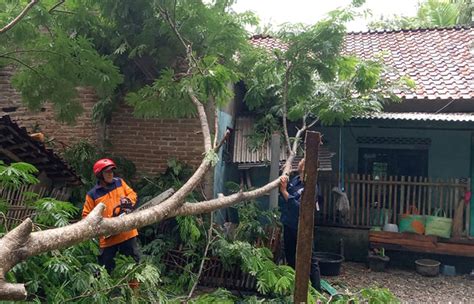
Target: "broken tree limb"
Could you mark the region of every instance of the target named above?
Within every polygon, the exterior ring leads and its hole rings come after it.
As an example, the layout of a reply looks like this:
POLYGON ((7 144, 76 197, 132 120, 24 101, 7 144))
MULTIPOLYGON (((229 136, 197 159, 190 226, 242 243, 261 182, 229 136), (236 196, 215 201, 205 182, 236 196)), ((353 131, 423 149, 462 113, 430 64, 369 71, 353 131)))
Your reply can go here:
MULTIPOLYGON (((272 134, 271 141, 271 154, 270 177, 270 181, 278 179, 279 168, 280 154, 280 133, 276 132, 272 134)), ((278 209, 278 189, 274 188, 276 189, 271 190, 270 194, 270 198, 269 200, 271 209, 278 209)))
POLYGON ((299 217, 296 254, 296 265, 294 303, 306 303, 308 295, 308 287, 311 264, 313 241, 315 203, 317 178, 319 145, 321 140, 319 132, 307 131, 305 143, 305 167, 303 180, 304 186, 304 190, 302 196, 299 213, 299 217))

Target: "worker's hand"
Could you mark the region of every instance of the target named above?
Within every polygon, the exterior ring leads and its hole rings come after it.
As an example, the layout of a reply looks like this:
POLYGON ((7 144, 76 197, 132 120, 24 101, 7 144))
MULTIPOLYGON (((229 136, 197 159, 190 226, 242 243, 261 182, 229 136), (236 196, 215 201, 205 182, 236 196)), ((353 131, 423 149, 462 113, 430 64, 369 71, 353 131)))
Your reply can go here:
POLYGON ((280 177, 280 191, 282 192, 286 191, 288 183, 289 178, 287 177, 289 176, 283 175, 281 176, 280 177))

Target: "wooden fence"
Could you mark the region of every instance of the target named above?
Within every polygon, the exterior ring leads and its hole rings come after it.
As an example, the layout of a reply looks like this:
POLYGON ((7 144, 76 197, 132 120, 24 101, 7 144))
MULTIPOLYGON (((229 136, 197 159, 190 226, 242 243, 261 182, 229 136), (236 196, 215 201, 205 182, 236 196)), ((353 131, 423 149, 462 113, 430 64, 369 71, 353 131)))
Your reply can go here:
MULTIPOLYGON (((347 215, 339 210, 336 200, 338 195, 332 189, 338 186, 338 180, 336 176, 328 177, 321 177, 319 182, 323 199, 318 217, 319 223, 342 224, 367 227, 372 226, 382 226, 386 223, 398 223, 400 214, 407 213, 412 206, 423 215, 432 215, 440 207, 449 218, 454 218, 455 208, 464 203, 463 198, 466 188, 470 183, 470 179, 445 179, 422 177, 398 176, 391 176, 380 179, 374 179, 371 175, 347 174, 343 178, 345 192, 349 201, 350 209, 347 215)), ((469 212, 463 212, 463 227, 466 232, 469 228, 469 212)))
POLYGON ((7 205, 7 212, 1 216, 0 221, 1 225, 5 225, 9 230, 27 218, 32 216, 35 209, 28 204, 44 197, 50 197, 59 200, 67 201, 70 196, 70 189, 64 188, 60 189, 56 188, 52 189, 45 187, 34 185, 24 185, 17 189, 7 188, 0 188, 0 200, 5 201, 7 205))

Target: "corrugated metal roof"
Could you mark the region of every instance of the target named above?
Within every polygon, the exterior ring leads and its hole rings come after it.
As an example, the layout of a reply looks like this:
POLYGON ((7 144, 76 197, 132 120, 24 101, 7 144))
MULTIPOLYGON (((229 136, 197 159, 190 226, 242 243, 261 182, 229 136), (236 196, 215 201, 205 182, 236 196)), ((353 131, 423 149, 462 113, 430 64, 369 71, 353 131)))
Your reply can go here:
MULTIPOLYGON (((259 149, 251 150, 249 144, 249 136, 253 131, 253 127, 255 119, 252 117, 237 117, 236 120, 234 132, 233 163, 237 163, 240 169, 245 169, 253 167, 259 167, 270 165, 271 155, 270 143, 268 142, 259 149)), ((331 159, 334 154, 329 151, 323 144, 319 150, 320 171, 331 171, 332 169, 331 159)), ((287 159, 286 150, 282 145, 280 152, 280 163, 283 163, 287 159)), ((292 165, 295 167, 301 158, 296 158, 292 165)))
POLYGON ((435 121, 458 122, 474 122, 474 113, 434 113, 412 112, 383 112, 379 113, 372 113, 358 118, 367 119, 372 119, 395 120, 420 121, 435 121))

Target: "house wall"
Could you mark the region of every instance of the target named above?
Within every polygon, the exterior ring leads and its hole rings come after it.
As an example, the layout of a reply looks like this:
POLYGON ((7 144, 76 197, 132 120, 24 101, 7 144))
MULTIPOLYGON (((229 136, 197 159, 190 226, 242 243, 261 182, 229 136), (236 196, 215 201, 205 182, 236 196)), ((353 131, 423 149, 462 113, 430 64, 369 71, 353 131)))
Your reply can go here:
POLYGON ((52 143, 56 145, 59 150, 76 142, 82 139, 87 139, 93 142, 97 142, 98 138, 98 126, 91 121, 92 108, 97 100, 96 95, 92 89, 82 88, 78 89, 78 97, 84 108, 84 113, 78 117, 76 123, 72 125, 58 122, 55 118, 51 102, 43 105, 39 112, 35 112, 29 111, 22 102, 21 95, 12 87, 10 79, 14 72, 11 67, 0 68, 0 115, 8 115, 22 127, 25 127, 30 132, 36 130, 44 133, 47 139, 55 139, 52 143))
MULTIPOLYGON (((398 128, 395 126, 382 125, 369 127, 351 126, 344 127, 342 130, 342 138, 344 169, 344 173, 357 173, 358 169, 359 147, 369 147, 401 149, 415 149, 416 147, 409 145, 376 145, 358 144, 356 141, 358 136, 373 137, 407 137, 430 138, 432 143, 429 147, 428 175, 435 178, 470 177, 470 161, 471 149, 470 145, 471 139, 471 132, 466 129, 425 129, 414 127, 403 128, 399 123, 398 128)), ((320 129, 324 136, 322 141, 326 140, 325 144, 329 145, 331 151, 337 152, 333 159, 333 165, 336 173, 339 169, 338 161, 339 159, 339 127, 324 127, 320 129)))
POLYGON ((167 161, 173 158, 186 163, 196 168, 201 163, 203 150, 204 152, 202 133, 198 118, 182 119, 148 119, 134 118, 131 107, 123 105, 117 111, 113 113, 111 121, 107 128, 107 138, 111 145, 108 150, 112 155, 120 155, 134 162, 139 175, 147 175, 160 173, 165 171, 167 167, 167 161))
MULTIPOLYGON (((138 174, 149 175, 163 172, 167 167, 167 161, 172 158, 185 162, 194 167, 198 166, 202 160, 203 146, 202 135, 198 119, 140 119, 134 118, 130 107, 122 106, 113 114, 110 124, 106 127, 106 149, 112 156, 119 155, 127 158, 135 163, 138 174)), ((83 139, 98 144, 102 128, 92 122, 92 109, 98 98, 92 89, 84 88, 78 88, 80 102, 84 108, 84 113, 78 117, 75 123, 71 125, 57 122, 55 118, 51 103, 44 104, 40 111, 36 113, 28 110, 22 103, 21 96, 11 85, 11 78, 14 72, 11 67, 0 68, 0 115, 8 115, 20 125, 31 132, 37 127, 49 139, 55 139, 51 142, 57 146, 56 152, 83 139)))

